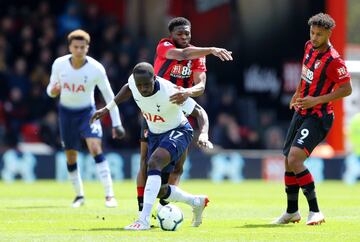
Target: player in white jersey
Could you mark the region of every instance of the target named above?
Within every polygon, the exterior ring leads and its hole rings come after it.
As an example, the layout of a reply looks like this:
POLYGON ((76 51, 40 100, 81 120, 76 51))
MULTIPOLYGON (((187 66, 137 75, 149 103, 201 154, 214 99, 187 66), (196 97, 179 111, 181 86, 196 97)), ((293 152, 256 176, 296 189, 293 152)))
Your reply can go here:
MULTIPOLYGON (((77 164, 77 154, 80 147, 80 138, 84 138, 90 153, 94 158, 96 165, 96 169, 105 191, 105 205, 108 207, 117 207, 117 202, 114 195, 110 169, 102 150, 102 128, 99 121, 91 124, 89 122, 90 118, 95 111, 94 89, 97 85, 106 102, 110 102, 114 96, 104 68, 101 64, 91 57, 87 56, 90 40, 89 34, 82 30, 75 30, 68 35, 68 43, 71 54, 60 57, 55 60, 52 67, 52 71, 49 84, 47 88, 47 92, 49 96, 55 98, 60 94, 59 109, 60 132, 62 144, 65 151, 69 176, 76 194, 76 196, 72 204, 73 207, 78 207, 84 204, 84 194, 82 182, 77 164)), ((113 138, 122 138, 125 134, 119 115, 118 109, 114 108, 110 113, 113 127, 112 134, 113 138)))
POLYGON ((143 62, 138 64, 134 67, 133 74, 128 78, 128 83, 124 85, 114 99, 103 108, 95 112, 90 121, 94 121, 100 118, 119 104, 127 100, 132 96, 140 109, 149 126, 148 142, 149 146, 146 163, 147 163, 148 178, 145 186, 144 201, 144 205, 137 221, 124 228, 127 230, 146 230, 150 229, 150 216, 153 205, 157 197, 167 201, 182 202, 192 206, 193 210, 193 226, 199 226, 202 222, 202 214, 204 209, 209 201, 206 195, 193 195, 188 193, 173 185, 168 184, 169 173, 171 173, 180 157, 187 154, 184 153, 191 142, 193 135, 193 130, 184 114, 189 114, 195 117, 198 123, 200 132, 198 145, 202 147, 212 148, 212 144, 208 139, 208 129, 209 125, 207 115, 203 108, 195 102, 192 98, 188 98, 182 105, 173 104, 170 100, 170 96, 179 91, 178 87, 165 79, 155 76, 153 67, 148 63, 143 62))

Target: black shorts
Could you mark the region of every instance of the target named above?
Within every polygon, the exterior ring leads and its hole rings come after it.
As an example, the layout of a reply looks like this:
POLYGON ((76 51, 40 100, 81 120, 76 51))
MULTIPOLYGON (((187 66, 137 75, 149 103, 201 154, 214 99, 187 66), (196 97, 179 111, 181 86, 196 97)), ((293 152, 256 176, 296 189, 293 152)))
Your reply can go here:
POLYGON ((334 116, 333 114, 326 114, 321 118, 315 115, 303 116, 295 112, 291 121, 291 123, 287 133, 283 150, 283 154, 287 157, 289 153, 291 146, 295 146, 299 148, 304 150, 309 157, 315 147, 325 138, 329 131, 331 127, 333 122, 334 116))
POLYGON ((140 142, 148 142, 148 138, 149 128, 147 123, 144 117, 141 124, 140 142))

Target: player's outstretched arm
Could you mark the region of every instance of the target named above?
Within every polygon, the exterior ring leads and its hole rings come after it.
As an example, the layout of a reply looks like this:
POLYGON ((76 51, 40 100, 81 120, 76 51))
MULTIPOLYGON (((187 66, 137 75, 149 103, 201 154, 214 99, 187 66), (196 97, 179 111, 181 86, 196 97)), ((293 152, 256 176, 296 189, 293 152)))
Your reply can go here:
POLYGON ((120 90, 117 94, 112 101, 111 101, 104 107, 96 111, 93 115, 90 120, 90 123, 93 123, 95 120, 100 119, 106 114, 114 107, 123 102, 127 101, 132 95, 131 91, 128 85, 129 84, 125 84, 120 90))
POLYGON ((114 100, 116 104, 117 105, 126 101, 129 100, 132 95, 132 93, 129 87, 128 83, 124 85, 117 94, 114 99, 114 100))
POLYGON ((232 56, 232 52, 227 50, 223 48, 211 47, 200 47, 190 46, 192 47, 187 47, 183 49, 177 48, 173 48, 168 50, 166 53, 165 57, 168 59, 173 59, 181 61, 182 60, 190 60, 197 59, 201 57, 206 56, 211 54, 218 57, 219 58, 223 61, 231 61, 233 60, 232 56))
POLYGON ((191 112, 191 116, 195 117, 197 120, 200 132, 200 134, 197 143, 201 148, 207 148, 211 149, 213 148, 213 144, 208 140, 208 135, 209 125, 208 116, 204 109, 198 104, 196 104, 194 109, 192 113, 191 112))

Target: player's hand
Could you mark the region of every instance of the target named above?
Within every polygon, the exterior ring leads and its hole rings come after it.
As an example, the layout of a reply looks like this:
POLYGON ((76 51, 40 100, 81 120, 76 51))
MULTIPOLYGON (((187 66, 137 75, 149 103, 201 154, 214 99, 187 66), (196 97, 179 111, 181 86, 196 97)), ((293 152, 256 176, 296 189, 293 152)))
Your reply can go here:
POLYGON ((90 124, 97 120, 97 119, 101 119, 104 115, 108 113, 109 111, 108 109, 104 107, 105 108, 102 108, 98 110, 94 113, 90 119, 90 124))
POLYGON ((117 126, 112 128, 112 138, 115 139, 120 139, 124 138, 126 133, 124 127, 121 125, 117 126))
POLYGON ((202 148, 213 149, 213 145, 208 139, 208 134, 200 134, 198 138, 198 139, 197 143, 200 148, 202 148))
POLYGON ((174 94, 170 96, 170 102, 174 103, 175 104, 180 105, 186 101, 186 100, 190 95, 190 94, 187 90, 187 89, 180 87, 178 87, 178 89, 179 91, 174 94))
POLYGON ((232 61, 233 59, 232 55, 232 51, 229 51, 223 48, 221 48, 213 47, 211 52, 212 54, 213 55, 219 58, 223 61, 232 61))
POLYGON ((289 104, 289 108, 290 110, 294 108, 295 109, 300 108, 297 106, 297 102, 296 101, 298 97, 299 99, 299 96, 296 92, 292 97, 290 102, 289 104))
POLYGON ((59 95, 61 91, 61 86, 59 82, 58 82, 52 87, 51 91, 51 95, 55 97, 59 95))
POLYGON ((318 99, 319 98, 311 96, 307 96, 303 98, 298 98, 296 99, 296 103, 297 107, 301 108, 302 109, 308 109, 313 107, 319 104, 318 99))

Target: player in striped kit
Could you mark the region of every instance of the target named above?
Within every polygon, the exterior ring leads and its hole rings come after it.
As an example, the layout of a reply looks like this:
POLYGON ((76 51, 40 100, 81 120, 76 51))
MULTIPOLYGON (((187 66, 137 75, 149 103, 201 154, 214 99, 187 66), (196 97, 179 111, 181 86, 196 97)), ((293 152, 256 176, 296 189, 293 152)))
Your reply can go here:
POLYGON ((150 229, 150 220, 151 210, 158 196, 166 201, 182 202, 190 205, 193 209, 193 224, 199 226, 202 222, 202 213, 209 200, 206 195, 193 195, 186 192, 174 185, 169 185, 168 180, 170 175, 180 158, 186 155, 186 150, 190 143, 193 137, 193 130, 184 113, 195 117, 199 125, 200 134, 198 141, 199 146, 207 148, 212 148, 212 144, 208 139, 208 128, 209 126, 207 114, 192 98, 188 98, 182 105, 173 104, 170 100, 170 96, 177 92, 177 86, 166 80, 155 75, 153 67, 148 63, 139 63, 134 67, 133 74, 129 78, 127 84, 123 86, 113 101, 109 103, 103 108, 95 112, 92 119, 94 121, 100 118, 119 104, 127 100, 132 96, 138 106, 141 110, 149 128, 148 143, 148 150, 146 162, 147 168, 147 178, 144 195, 144 205, 138 220, 134 223, 124 228, 127 230, 146 230, 150 229))
POLYGON ((290 109, 294 108, 295 112, 291 122, 285 142, 283 152, 285 156, 285 173, 284 178, 287 197, 287 211, 273 222, 273 224, 286 224, 290 222, 299 222, 301 218, 298 208, 298 197, 299 189, 301 188, 308 202, 309 208, 309 213, 306 225, 313 225, 320 224, 325 221, 324 216, 319 208, 316 197, 314 180, 310 172, 304 165, 305 160, 309 157, 314 148, 324 139, 331 128, 334 116, 332 101, 345 97, 351 94, 352 90, 349 73, 348 73, 344 62, 338 53, 331 44, 329 39, 331 35, 332 30, 335 26, 335 21, 327 14, 319 13, 309 19, 308 23, 310 27, 310 39, 305 45, 305 53, 303 57, 301 79, 297 89, 290 102, 290 109))
MULTIPOLYGON (((60 95, 59 108, 60 134, 63 147, 65 151, 69 176, 76 194, 72 207, 81 207, 84 203, 84 192, 82 182, 77 164, 77 154, 80 147, 80 138, 84 138, 90 153, 94 158, 98 175, 103 185, 105 192, 105 203, 106 207, 116 207, 117 203, 114 194, 110 169, 102 150, 102 128, 99 121, 89 124, 90 117, 95 111, 94 89, 97 85, 106 102, 110 102, 114 96, 104 68, 101 64, 91 57, 87 56, 90 40, 89 34, 82 30, 75 30, 67 36, 69 46, 70 54, 57 58, 53 63, 50 81, 47 88, 47 93, 50 97, 54 98, 60 95)), ((113 127, 112 134, 113 138, 122 138, 125 134, 119 115, 118 109, 114 108, 110 113, 113 127)))

